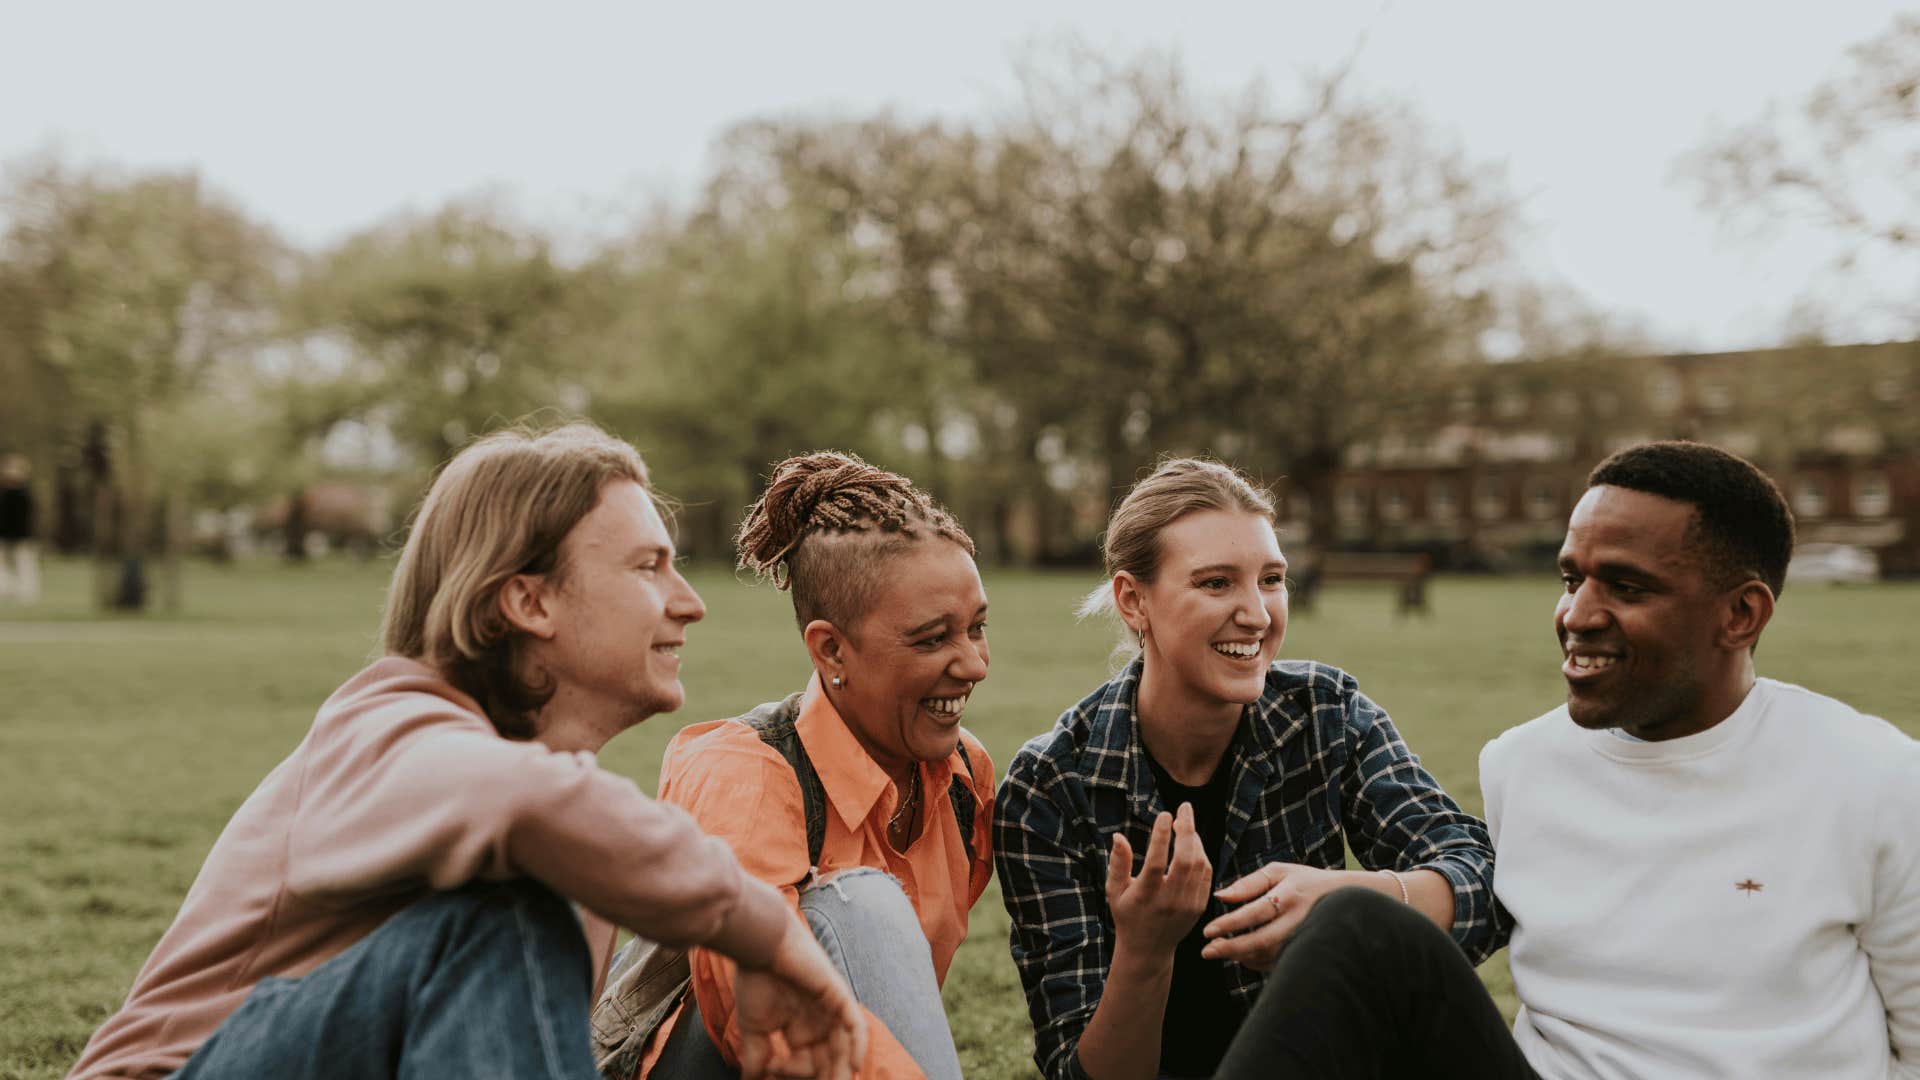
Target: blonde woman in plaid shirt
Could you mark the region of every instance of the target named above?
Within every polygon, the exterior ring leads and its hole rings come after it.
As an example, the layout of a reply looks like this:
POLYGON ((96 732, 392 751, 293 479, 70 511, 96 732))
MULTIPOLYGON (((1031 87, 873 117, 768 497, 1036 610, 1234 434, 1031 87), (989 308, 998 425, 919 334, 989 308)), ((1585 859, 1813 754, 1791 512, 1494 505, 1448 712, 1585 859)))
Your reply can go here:
POLYGON ((1117 613, 1139 651, 1129 665, 1018 752, 996 802, 994 847, 1017 962, 1036 1032, 1036 1062, 1049 1078, 1090 1076, 1097 1080, 1212 1075, 1251 1008, 1283 946, 1331 915, 1438 925, 1476 963, 1502 944, 1493 908, 1491 848, 1484 823, 1462 811, 1407 749, 1387 715, 1343 671, 1306 661, 1276 661, 1287 620, 1286 562, 1275 537, 1271 498, 1219 462, 1177 458, 1164 463, 1125 497, 1110 520, 1104 549, 1110 578, 1085 607, 1117 613), (1347 845, 1366 869, 1344 870, 1347 845), (1338 903, 1315 906, 1340 889, 1338 903))

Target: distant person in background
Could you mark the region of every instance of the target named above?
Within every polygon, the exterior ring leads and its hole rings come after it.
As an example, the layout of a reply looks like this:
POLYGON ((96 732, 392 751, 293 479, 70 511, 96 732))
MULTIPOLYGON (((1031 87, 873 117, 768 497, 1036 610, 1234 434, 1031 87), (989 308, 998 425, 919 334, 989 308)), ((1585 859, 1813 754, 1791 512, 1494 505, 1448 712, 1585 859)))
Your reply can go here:
POLYGON ((37 602, 40 593, 35 506, 30 484, 31 468, 27 457, 19 454, 9 454, 0 459, 0 600, 10 599, 25 604, 37 602))
MULTIPOLYGON (((1036 1033, 1035 1060, 1048 1080, 1210 1077, 1237 1037, 1259 1035, 1248 1013, 1277 960, 1285 965, 1320 921, 1384 908, 1422 926, 1468 970, 1501 944, 1494 919, 1492 852, 1485 826, 1448 796, 1402 740, 1392 720, 1337 667, 1278 657, 1287 625, 1287 563, 1277 543, 1271 498, 1220 462, 1169 460, 1125 495, 1109 522, 1104 549, 1110 580, 1089 599, 1089 609, 1116 611, 1138 651, 1125 670, 1064 713, 1049 732, 1027 743, 1011 764, 995 810, 995 846, 1003 896, 1012 920, 1011 945, 1036 1033), (1364 870, 1344 869, 1349 846, 1364 870)), ((1335 1075, 1287 1072, 1268 1064, 1258 1075, 1335 1075)))
MULTIPOLYGON (((987 751, 961 724, 971 692, 988 675, 987 598, 975 565, 973 542, 953 517, 907 479, 847 455, 828 452, 790 458, 776 466, 764 494, 747 513, 738 538, 741 563, 789 590, 812 672, 804 689, 741 717, 692 725, 673 739, 662 766, 661 799, 686 808, 704 831, 728 841, 748 872, 778 889, 840 965, 868 1014, 869 1054, 858 1075, 960 1080, 959 1062, 939 990, 967 928, 968 912, 989 881, 993 771, 987 751)), ((735 963, 710 949, 693 950, 689 992, 644 1066, 650 1080, 731 1078, 739 1055, 735 963)), ((646 1032, 633 1031, 626 1053, 642 1054, 646 1032)))
POLYGON ((1529 1078, 1766 1077, 1920 1078, 1920 742, 1823 694, 1756 676, 1755 647, 1773 614, 1793 545, 1793 519, 1775 484, 1747 461, 1701 443, 1662 442, 1625 449, 1598 465, 1572 514, 1559 562, 1565 590, 1554 615, 1567 703, 1498 737, 1481 754, 1482 786, 1496 850, 1495 895, 1512 920, 1510 962, 1520 1009, 1510 1036, 1471 970, 1432 928, 1384 906, 1367 919, 1330 924, 1312 952, 1289 950, 1247 1028, 1261 1038, 1233 1049, 1221 1076, 1269 1076, 1276 1060, 1300 1076, 1529 1078))
POLYGON ((587 425, 573 425, 540 435, 502 431, 461 450, 440 473, 419 510, 392 580, 384 626, 385 655, 346 682, 324 704, 307 736, 235 812, 120 1010, 92 1036, 73 1077, 284 1078, 358 1077, 595 1077, 588 1013, 619 925, 659 940, 706 947, 738 964, 734 997, 744 1073, 844 1077, 864 1051, 864 1024, 845 984, 776 890, 746 874, 724 843, 702 834, 685 811, 652 800, 594 763, 594 753, 620 731, 682 704, 680 647, 705 607, 675 566, 673 544, 634 449, 587 425))

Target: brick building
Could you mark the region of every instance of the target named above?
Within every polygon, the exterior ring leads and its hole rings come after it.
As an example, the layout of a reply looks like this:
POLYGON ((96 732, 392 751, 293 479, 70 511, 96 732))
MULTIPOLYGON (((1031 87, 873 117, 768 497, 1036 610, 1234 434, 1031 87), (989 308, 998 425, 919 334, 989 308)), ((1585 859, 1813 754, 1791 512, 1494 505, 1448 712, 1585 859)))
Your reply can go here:
MULTIPOLYGON (((1466 369, 1437 397, 1409 404, 1379 437, 1350 448, 1335 486, 1336 547, 1430 551, 1449 566, 1549 564, 1591 467, 1614 449, 1655 438, 1693 438, 1748 456, 1773 476, 1793 504, 1801 542, 1838 541, 1875 549, 1887 575, 1920 575, 1920 341, 1885 345, 1800 347, 1728 353, 1515 362, 1466 369)), ((1304 507, 1282 493, 1290 541, 1311 541, 1304 507)))

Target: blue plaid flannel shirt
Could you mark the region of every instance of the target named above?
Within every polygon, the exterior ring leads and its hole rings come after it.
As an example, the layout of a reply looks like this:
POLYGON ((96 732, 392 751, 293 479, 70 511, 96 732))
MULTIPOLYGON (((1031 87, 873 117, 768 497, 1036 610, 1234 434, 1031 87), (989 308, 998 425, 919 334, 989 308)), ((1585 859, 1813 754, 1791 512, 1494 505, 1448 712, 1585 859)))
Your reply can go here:
MULTIPOLYGON (((1218 888, 1274 860, 1343 869, 1345 839, 1366 869, 1435 870, 1454 885, 1453 937, 1475 965, 1506 943, 1506 926, 1496 915, 1492 892, 1493 851, 1485 824, 1456 805, 1408 749, 1386 713, 1361 693, 1353 677, 1334 667, 1301 660, 1273 663, 1263 696, 1251 706, 1230 751, 1233 772, 1224 843, 1210 855, 1218 888)), ((996 800, 993 843, 1003 898, 1012 920, 1010 948, 1024 985, 1036 1038, 1035 1061, 1048 1078, 1085 1077, 1074 1049, 1099 1002, 1112 955, 1112 922, 1103 891, 1112 834, 1124 827, 1138 859, 1145 851, 1153 820, 1163 808, 1137 735, 1134 709, 1141 664, 1139 659, 1063 715, 1051 731, 1028 742, 1011 762, 996 800)), ((1228 966, 1232 998, 1244 1016, 1263 985, 1263 974, 1239 965, 1228 966)), ((1216 898, 1202 919, 1211 919, 1227 909, 1216 898)))

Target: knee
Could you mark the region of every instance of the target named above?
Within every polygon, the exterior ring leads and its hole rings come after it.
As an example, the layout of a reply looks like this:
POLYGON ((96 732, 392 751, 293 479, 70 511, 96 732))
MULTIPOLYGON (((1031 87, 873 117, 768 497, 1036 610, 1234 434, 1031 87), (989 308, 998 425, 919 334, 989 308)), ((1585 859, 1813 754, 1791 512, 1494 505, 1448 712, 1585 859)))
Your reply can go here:
POLYGON ((1407 903, 1364 888, 1348 887, 1330 893, 1316 904, 1300 928, 1299 934, 1330 939, 1346 952, 1363 952, 1378 950, 1400 953, 1439 942, 1451 946, 1452 942, 1429 919, 1407 903))
POLYGON ((907 918, 917 923, 917 916, 900 882, 886 871, 870 867, 857 867, 817 878, 800 893, 799 906, 803 913, 819 912, 833 918, 843 918, 856 913, 865 918, 907 918))
POLYGON ((844 948, 854 942, 873 942, 918 939, 924 947, 924 936, 917 913, 899 881, 882 869, 858 867, 816 879, 799 896, 799 909, 811 928, 833 955, 835 943, 844 948))

